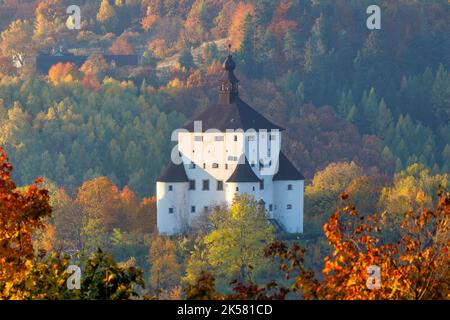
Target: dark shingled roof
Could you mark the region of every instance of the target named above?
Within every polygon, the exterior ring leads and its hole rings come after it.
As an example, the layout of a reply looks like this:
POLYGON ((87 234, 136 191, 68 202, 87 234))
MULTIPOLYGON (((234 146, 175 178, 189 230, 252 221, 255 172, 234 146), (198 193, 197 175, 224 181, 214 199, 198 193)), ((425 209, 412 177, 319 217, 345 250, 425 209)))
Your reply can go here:
POLYGON ((226 132, 227 129, 242 129, 245 131, 249 129, 259 130, 264 129, 268 130, 277 129, 281 131, 285 129, 272 123, 242 100, 238 96, 231 104, 216 104, 209 107, 193 121, 188 124, 184 128, 191 132, 194 132, 194 121, 202 121, 202 128, 203 132, 209 129, 216 129, 222 132, 226 132))
POLYGON ((185 171, 184 166, 183 164, 177 165, 172 162, 170 162, 164 169, 160 175, 157 179, 158 182, 187 182, 189 181, 185 171))
POLYGON ((245 159, 245 163, 239 163, 236 168, 235 170, 228 180, 226 181, 227 183, 232 182, 259 182, 261 181, 254 172, 251 167, 246 157, 245 159))
POLYGON ((288 180, 303 180, 305 179, 303 175, 299 172, 291 162, 284 154, 285 153, 281 152, 279 154, 279 165, 277 173, 273 176, 273 181, 288 180))

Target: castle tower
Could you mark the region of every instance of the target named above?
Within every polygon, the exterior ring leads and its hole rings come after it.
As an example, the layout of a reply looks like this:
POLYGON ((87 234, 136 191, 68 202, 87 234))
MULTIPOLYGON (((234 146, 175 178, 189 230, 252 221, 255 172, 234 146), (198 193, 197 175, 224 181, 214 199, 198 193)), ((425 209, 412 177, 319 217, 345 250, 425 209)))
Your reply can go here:
MULTIPOLYGON (((219 81, 219 104, 230 104, 235 101, 238 96, 239 90, 239 81, 234 74, 234 70, 236 66, 234 61, 230 52, 227 57, 223 64, 223 68, 224 70, 222 75, 219 81)), ((228 49, 231 50, 231 44, 228 49)))
POLYGON ((161 234, 173 234, 180 233, 186 230, 189 218, 188 213, 188 193, 189 181, 184 168, 184 164, 176 165, 171 162, 163 171, 157 180, 157 221, 158 229, 161 234))

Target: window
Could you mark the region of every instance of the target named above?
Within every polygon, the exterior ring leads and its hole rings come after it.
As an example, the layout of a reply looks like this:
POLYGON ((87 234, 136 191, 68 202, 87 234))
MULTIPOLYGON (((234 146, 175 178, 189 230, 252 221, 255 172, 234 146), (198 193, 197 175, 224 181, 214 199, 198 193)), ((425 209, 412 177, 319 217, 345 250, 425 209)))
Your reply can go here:
POLYGON ((255 141, 255 136, 248 136, 248 141, 255 141))
POLYGON ((224 141, 224 136, 215 136, 215 141, 224 141))
POLYGON ((173 214, 174 212, 174 208, 172 207, 170 208, 169 209, 169 214, 173 214))
POLYGON ((254 187, 253 185, 252 190, 255 191, 255 186, 254 187))
POLYGON ((276 135, 272 134, 271 134, 269 138, 269 140, 276 140, 276 135))
POLYGON ((292 184, 289 184, 287 187, 288 190, 293 190, 293 188, 292 184))
POLYGON ((169 191, 173 191, 173 186, 171 185, 169 185, 168 188, 169 191))
POLYGON ((228 161, 238 161, 238 157, 236 156, 228 156, 228 161))
POLYGON ((190 180, 189 183, 189 190, 195 190, 196 188, 196 181, 194 180, 190 180))
POLYGON ((253 161, 251 164, 251 167, 255 167, 255 163, 253 161))
POLYGON ((191 213, 195 213, 196 209, 196 207, 195 206, 191 206, 191 213))
POLYGON ((195 163, 191 162, 189 166, 189 169, 195 169, 196 167, 195 163))
POLYGON ((217 163, 213 163, 212 168, 216 169, 219 168, 219 164, 217 163))
POLYGON ((268 164, 266 164, 261 161, 260 162, 260 168, 270 167, 272 164, 271 159, 268 164))
POLYGON ((292 209, 292 205, 291 204, 287 204, 287 209, 290 210, 292 209))
POLYGON ((271 204, 269 204, 269 211, 273 211, 273 205, 271 204))
POLYGON ((207 164, 203 163, 203 169, 206 169, 206 165, 207 164))
POLYGON ((234 141, 238 141, 238 136, 236 134, 234 137, 234 141))
POLYGON ((239 187, 236 187, 236 191, 239 191, 239 187))
POLYGON ((208 206, 204 206, 204 210, 206 213, 209 209, 208 206))
POLYGON ((228 164, 225 164, 225 169, 228 170, 228 164))
POLYGON ((203 180, 203 190, 209 190, 209 180, 203 180))
POLYGON ((195 136, 195 141, 201 142, 202 140, 203 142, 203 136, 195 136))
POLYGON ((223 189, 223 181, 217 181, 217 189, 218 191, 222 191, 223 189))
POLYGON ((264 180, 261 180, 260 183, 260 190, 264 190, 264 180))

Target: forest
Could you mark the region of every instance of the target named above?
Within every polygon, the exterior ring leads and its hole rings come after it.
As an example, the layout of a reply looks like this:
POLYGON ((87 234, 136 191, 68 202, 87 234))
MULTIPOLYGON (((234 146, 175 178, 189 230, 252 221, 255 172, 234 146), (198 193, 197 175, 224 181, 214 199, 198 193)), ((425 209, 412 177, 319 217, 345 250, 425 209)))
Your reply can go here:
POLYGON ((131 297, 167 299, 228 298, 379 299, 449 299, 449 256, 450 102, 450 3, 446 0, 425 1, 271 0, 103 0, 99 1, 33 0, 0 0, 0 221, 0 298, 47 299, 126 299, 131 297), (230 42, 242 99, 273 122, 283 126, 283 150, 305 177, 305 235, 278 234, 259 217, 264 216, 251 197, 238 198, 230 208, 223 207, 202 218, 185 236, 159 237, 156 228, 156 179, 171 155, 170 134, 218 100, 217 80, 230 42), (54 64, 46 74, 37 73, 36 56, 56 52, 89 56, 81 67, 71 63, 54 64), (58 290, 64 271, 73 260, 83 266, 82 290, 64 291, 58 290), (390 284, 385 290, 371 291, 365 287, 365 267, 374 263, 381 260, 383 276, 390 284), (367 7, 375 3, 382 9, 381 30, 366 29, 367 7), (81 29, 73 31, 66 26, 66 8, 74 3, 81 8, 81 29), (139 55, 140 65, 118 67, 104 58, 106 54, 139 55), (251 236, 238 239, 230 235, 245 227, 252 228, 251 236), (14 214, 27 225, 6 223, 14 214), (108 281, 98 277, 97 269, 113 275, 108 281), (364 248, 364 255, 358 255, 353 242, 364 248), (237 259, 243 247, 252 249, 237 259), (421 269, 421 280, 411 284, 421 269), (421 236, 435 234, 429 241, 421 236), (429 287, 422 281, 435 280, 429 287))

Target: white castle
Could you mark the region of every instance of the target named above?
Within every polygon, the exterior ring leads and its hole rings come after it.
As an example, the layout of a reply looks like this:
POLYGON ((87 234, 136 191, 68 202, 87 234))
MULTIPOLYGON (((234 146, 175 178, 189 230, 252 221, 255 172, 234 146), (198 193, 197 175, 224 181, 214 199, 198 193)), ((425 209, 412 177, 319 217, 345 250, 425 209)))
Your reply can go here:
POLYGON ((238 97, 239 81, 234 74, 235 64, 230 53, 223 64, 224 71, 220 80, 219 103, 211 106, 196 119, 173 135, 172 139, 179 142, 172 155, 172 160, 157 179, 157 226, 160 234, 172 235, 181 233, 187 230, 203 212, 209 212, 221 205, 231 205, 236 195, 244 193, 251 194, 259 204, 265 206, 270 221, 279 228, 290 233, 303 233, 304 177, 280 150, 282 128, 272 123, 238 97))

